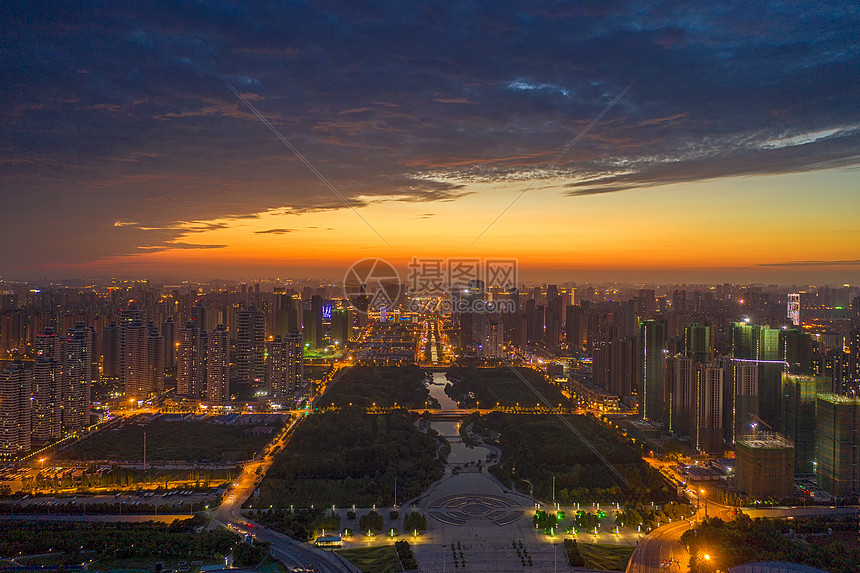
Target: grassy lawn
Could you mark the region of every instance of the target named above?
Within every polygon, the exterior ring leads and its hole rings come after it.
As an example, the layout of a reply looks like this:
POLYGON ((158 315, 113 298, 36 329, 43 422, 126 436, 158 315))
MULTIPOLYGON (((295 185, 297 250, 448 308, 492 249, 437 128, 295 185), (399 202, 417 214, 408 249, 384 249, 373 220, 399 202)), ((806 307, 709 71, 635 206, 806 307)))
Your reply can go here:
POLYGON ((429 397, 429 392, 424 384, 424 370, 414 365, 392 366, 363 366, 357 365, 340 372, 335 378, 335 382, 329 385, 319 402, 321 408, 329 405, 344 406, 350 405, 368 407, 374 404, 378 406, 398 406, 410 408, 423 408, 429 397))
POLYGON ((498 445, 502 451, 501 461, 490 468, 490 472, 504 484, 515 483, 517 488, 527 492, 533 487, 535 496, 546 500, 555 499, 565 505, 571 503, 616 502, 668 501, 675 498, 675 492, 669 488, 661 474, 642 461, 641 451, 618 431, 589 415, 566 415, 562 417, 553 414, 523 415, 494 412, 483 417, 475 413, 463 419, 463 427, 473 422, 472 431, 487 441, 498 435, 498 445), (624 477, 627 482, 620 480, 607 463, 624 477))
POLYGON ((138 418, 133 418, 117 429, 104 430, 79 442, 63 452, 62 457, 72 459, 108 459, 120 461, 139 461, 143 459, 143 436, 146 431, 147 461, 174 460, 229 462, 247 460, 273 437, 278 428, 274 426, 229 425, 215 424, 205 421, 191 421, 171 422, 156 420, 144 425, 135 422, 138 418))
POLYGON ((292 439, 278 455, 261 484, 259 499, 248 500, 253 507, 289 507, 292 503, 297 507, 308 507, 312 504, 321 507, 357 505, 363 507, 391 505, 394 500, 394 487, 396 478, 399 501, 416 496, 443 474, 443 465, 436 457, 437 443, 434 438, 417 430, 410 415, 402 410, 383 415, 369 415, 353 407, 342 411, 316 414, 305 418, 296 429, 292 439))
POLYGON ((393 545, 374 547, 338 550, 338 553, 354 564, 364 573, 399 573, 401 570, 393 545))
POLYGON ((445 392, 464 407, 471 408, 476 407, 479 402, 482 407, 492 407, 496 405, 514 407, 518 404, 522 407, 533 407, 539 403, 544 403, 529 386, 530 386, 553 407, 558 405, 569 406, 570 402, 556 386, 547 382, 542 374, 529 368, 483 368, 454 366, 448 370, 449 379, 453 380, 453 386, 445 392), (524 383, 523 378, 529 383, 524 383))
POLYGON ((579 550, 585 561, 586 567, 594 569, 612 571, 624 571, 635 547, 631 546, 625 546, 598 544, 588 544, 578 543, 579 550))

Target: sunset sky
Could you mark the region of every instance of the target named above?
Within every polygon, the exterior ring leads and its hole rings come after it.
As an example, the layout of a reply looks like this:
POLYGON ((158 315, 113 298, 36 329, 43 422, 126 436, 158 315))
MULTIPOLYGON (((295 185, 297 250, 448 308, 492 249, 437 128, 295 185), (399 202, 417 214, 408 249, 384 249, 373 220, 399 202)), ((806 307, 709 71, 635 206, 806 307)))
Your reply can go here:
POLYGON ((232 3, 90 3, 60 7, 12 2, 0 9, 5 24, 0 32, 0 214, 0 278, 104 276, 206 278, 297 277, 341 278, 352 261, 373 255, 402 266, 414 257, 502 257, 519 259, 521 279, 542 280, 713 281, 807 283, 860 283, 860 11, 850 2, 739 3, 517 2, 360 2, 267 3, 264 8, 232 3), (297 157, 297 150, 332 188, 297 157))

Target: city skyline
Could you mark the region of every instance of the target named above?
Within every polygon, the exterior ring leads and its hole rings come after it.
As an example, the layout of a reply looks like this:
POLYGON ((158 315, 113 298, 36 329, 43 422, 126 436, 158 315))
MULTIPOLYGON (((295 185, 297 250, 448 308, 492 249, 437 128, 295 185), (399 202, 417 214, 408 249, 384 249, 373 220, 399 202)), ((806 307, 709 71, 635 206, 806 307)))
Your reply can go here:
POLYGON ((3 91, 4 157, 0 178, 7 217, 0 233, 2 278, 121 276, 236 279, 263 275, 339 279, 355 260, 374 255, 403 268, 412 257, 502 257, 518 259, 522 278, 539 281, 718 282, 802 284, 856 284, 860 279, 857 168, 860 162, 857 11, 838 4, 752 5, 743 14, 720 5, 686 8, 623 3, 370 7, 292 5, 276 10, 241 6, 165 7, 152 13, 136 7, 11 10, 0 74, 11 88, 3 91))

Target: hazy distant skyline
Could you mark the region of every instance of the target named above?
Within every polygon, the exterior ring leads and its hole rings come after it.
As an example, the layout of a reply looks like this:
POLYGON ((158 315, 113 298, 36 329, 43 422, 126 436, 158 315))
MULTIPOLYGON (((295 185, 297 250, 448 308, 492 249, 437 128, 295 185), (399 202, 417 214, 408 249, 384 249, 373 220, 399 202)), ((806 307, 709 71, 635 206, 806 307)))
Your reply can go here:
POLYGON ((403 267, 411 257, 517 257, 523 278, 554 281, 860 283, 860 8, 845 2, 717 3, 690 6, 616 1, 570 3, 554 2, 378 3, 289 3, 265 8, 227 2, 196 4, 81 3, 60 8, 14 2, 2 9, 7 24, 0 34, 0 115, 1 277, 168 276, 192 279, 309 276, 338 280, 353 260, 376 255, 403 267), (232 85, 319 171, 361 216, 349 209, 234 95, 232 85), (551 169, 542 171, 604 109, 607 113, 551 169), (539 179, 478 241, 471 243, 538 175, 539 179))

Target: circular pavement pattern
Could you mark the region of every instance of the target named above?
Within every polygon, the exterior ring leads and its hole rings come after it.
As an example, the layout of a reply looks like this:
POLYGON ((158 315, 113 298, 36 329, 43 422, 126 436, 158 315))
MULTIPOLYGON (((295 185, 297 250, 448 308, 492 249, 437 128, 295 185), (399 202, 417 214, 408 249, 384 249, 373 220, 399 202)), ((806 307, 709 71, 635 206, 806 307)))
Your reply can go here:
POLYGON ((426 506, 429 515, 436 520, 448 525, 461 526, 471 519, 487 519, 500 526, 508 525, 518 520, 523 514, 523 509, 521 505, 508 498, 501 496, 481 494, 462 494, 440 497, 433 500, 426 506))

